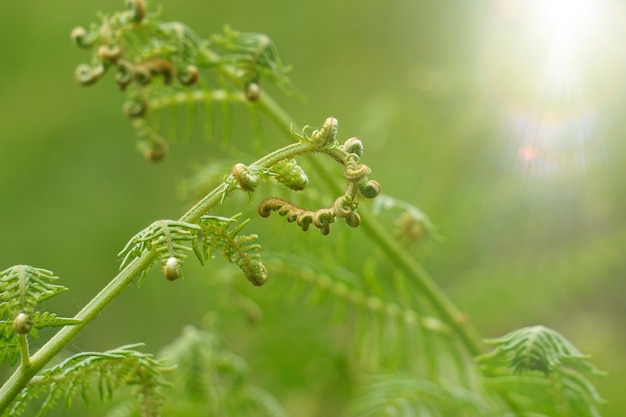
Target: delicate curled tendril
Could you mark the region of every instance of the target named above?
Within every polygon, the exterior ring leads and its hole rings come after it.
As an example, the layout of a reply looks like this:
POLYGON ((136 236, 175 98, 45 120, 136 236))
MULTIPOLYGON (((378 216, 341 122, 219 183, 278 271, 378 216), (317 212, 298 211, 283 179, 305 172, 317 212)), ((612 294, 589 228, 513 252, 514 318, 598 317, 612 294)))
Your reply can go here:
MULTIPOLYGON (((368 180, 367 175, 371 174, 371 169, 366 165, 359 163, 360 158, 363 153, 363 146, 361 140, 357 138, 350 138, 341 146, 336 146, 336 139, 338 122, 334 117, 328 117, 320 129, 313 132, 310 138, 306 136, 306 126, 300 134, 291 132, 303 142, 308 141, 313 143, 317 151, 325 153, 344 166, 343 175, 347 182, 345 192, 336 198, 332 206, 314 211, 301 208, 281 198, 269 198, 261 202, 258 209, 259 214, 263 217, 269 217, 272 211, 277 211, 279 215, 286 217, 288 222, 296 222, 303 231, 307 231, 312 223, 325 235, 330 232, 330 226, 338 217, 343 219, 349 227, 358 227, 361 223, 361 219, 357 211, 359 194, 367 198, 373 198, 380 194, 380 185, 375 180, 368 180)), ((303 186, 306 177, 294 160, 282 162, 273 167, 271 172, 280 178, 287 173, 297 176, 302 175, 303 186)))
POLYGON ((377 181, 373 180, 369 180, 367 181, 363 181, 359 183, 359 191, 362 196, 366 198, 371 199, 375 198, 380 194, 381 190, 381 186, 377 181))
POLYGON ((114 64, 118 62, 123 56, 123 51, 120 45, 113 45, 103 44, 98 49, 98 56, 104 60, 114 64))
POLYGON ((146 114, 148 110, 148 103, 144 98, 140 97, 136 97, 126 101, 123 106, 123 112, 128 118, 132 119, 143 118, 146 114))
POLYGON ((360 180, 365 177, 371 173, 371 169, 367 165, 361 164, 357 165, 354 161, 350 160, 346 164, 344 168, 344 176, 347 180, 351 182, 355 182, 360 180))
POLYGON ((300 226, 303 231, 307 231, 312 224, 319 228, 323 234, 327 235, 330 231, 330 225, 334 220, 335 215, 333 211, 328 209, 321 209, 316 211, 312 211, 301 208, 283 199, 273 197, 262 201, 258 209, 259 214, 263 217, 268 217, 272 211, 277 211, 279 215, 286 217, 289 222, 295 222, 300 226))
POLYGON ((78 83, 84 86, 89 86, 93 85, 100 80, 105 73, 106 69, 103 65, 99 65, 94 67, 86 64, 80 64, 76 69, 75 74, 75 78, 78 83))
POLYGON ((178 72, 178 79, 180 83, 184 86, 191 86, 197 83, 200 76, 198 68, 194 65, 187 65, 183 70, 178 72))
POLYGON ((74 45, 80 48, 86 49, 91 47, 97 40, 97 36, 95 34, 88 32, 85 28, 81 27, 75 27, 72 31, 70 36, 74 45))
POLYGON ((343 145, 343 149, 348 153, 358 155, 356 156, 361 157, 363 153, 364 149, 362 142, 359 138, 353 137, 346 140, 343 145))
POLYGON ((134 72, 132 64, 126 61, 122 61, 118 63, 117 70, 115 74, 115 80, 120 90, 124 91, 132 82, 134 78, 134 72))
POLYGON ((146 8, 145 4, 143 0, 126 0, 126 4, 129 8, 132 14, 132 19, 135 23, 139 23, 145 18, 146 14, 146 8))
POLYGON ((331 146, 335 143, 338 127, 338 121, 333 117, 328 117, 324 122, 322 126, 319 130, 315 130, 311 136, 311 140, 317 147, 322 148, 331 146))

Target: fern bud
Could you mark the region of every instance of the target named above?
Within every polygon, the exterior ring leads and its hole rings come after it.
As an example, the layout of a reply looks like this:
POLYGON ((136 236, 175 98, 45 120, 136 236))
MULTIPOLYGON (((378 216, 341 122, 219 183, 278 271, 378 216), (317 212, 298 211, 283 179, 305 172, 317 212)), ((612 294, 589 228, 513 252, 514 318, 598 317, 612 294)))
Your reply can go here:
POLYGON ((354 166, 354 163, 346 163, 344 170, 344 176, 348 181, 353 182, 358 181, 365 177, 371 173, 371 169, 367 165, 361 164, 354 166))
POLYGON ((377 181, 373 180, 368 180, 370 181, 359 183, 359 191, 363 197, 371 199, 376 197, 380 194, 381 190, 381 186, 377 181))
POLYGON ((301 167, 297 163, 294 158, 288 161, 284 161, 274 166, 273 170, 277 175, 277 180, 291 189, 295 191, 300 191, 305 189, 309 181, 307 176, 301 167))
POLYGON ((134 77, 134 72, 132 64, 126 61, 118 62, 117 71, 115 75, 115 80, 120 90, 124 91, 129 84, 133 81, 134 77))
POLYGON ((131 119, 135 119, 142 118, 146 115, 148 109, 148 105, 146 101, 139 97, 126 101, 123 105, 123 111, 124 115, 131 119))
POLYGON ((344 142, 343 149, 347 152, 351 154, 355 154, 359 157, 361 157, 363 153, 364 148, 362 142, 359 138, 353 137, 348 139, 344 142))
POLYGON ((122 48, 118 45, 110 46, 112 45, 101 45, 98 49, 98 56, 104 60, 115 64, 122 58, 123 52, 122 48))
POLYGON ((349 216, 345 218, 345 221, 348 226, 354 228, 358 227, 361 223, 361 219, 359 214, 355 211, 353 211, 349 216))
POLYGON ((328 117, 323 124, 321 129, 316 130, 312 133, 311 140, 317 147, 322 148, 331 146, 335 142, 337 133, 338 125, 338 121, 333 117, 328 117))
POLYGON ((146 13, 146 9, 145 4, 143 0, 127 0, 126 3, 132 13, 132 20, 136 23, 141 22, 145 17, 146 13))
POLYGON ((95 42, 95 37, 90 35, 86 29, 82 27, 77 27, 72 30, 71 35, 71 39, 74 45, 80 48, 90 48, 95 42))
POLYGON ((353 212, 353 202, 351 197, 347 195, 342 195, 336 199, 333 208, 337 216, 343 218, 347 218, 351 216, 353 212))
POLYGON ((330 232, 330 226, 335 220, 335 213, 333 209, 322 208, 316 211, 313 216, 313 224, 320 229, 323 235, 328 235, 330 232))
POLYGON ((141 151, 144 158, 145 159, 152 162, 156 162, 160 161, 164 159, 168 152, 168 148, 166 143, 162 141, 144 140, 139 143, 139 147, 141 151))
POLYGON ((251 82, 245 86, 245 95, 247 99, 251 102, 257 102, 259 99, 261 94, 261 90, 259 85, 255 82, 251 82))
POLYGON ((175 257, 170 257, 163 266, 162 271, 164 276, 167 280, 172 281, 176 280, 181 277, 180 270, 181 265, 179 260, 175 257))
POLYGON ((149 84, 152 80, 152 74, 151 69, 144 65, 137 65, 134 67, 133 76, 134 80, 140 85, 145 86, 149 84))
POLYGON ((238 163, 233 166, 232 173, 236 180, 238 185, 242 190, 247 191, 254 191, 259 184, 259 180, 258 176, 252 174, 250 170, 246 165, 241 163, 238 163))
POLYGON ((83 86, 89 86, 93 85, 102 78, 106 70, 104 66, 100 65, 93 67, 89 65, 85 64, 80 64, 76 69, 75 74, 75 78, 77 82, 83 86))
POLYGON ((200 74, 198 68, 194 65, 189 65, 183 70, 178 73, 178 79, 182 85, 187 86, 191 86, 197 83, 199 79, 200 74))
POLYGON ((268 278, 268 273, 266 268, 261 262, 254 264, 250 271, 246 275, 248 279, 253 285, 258 286, 262 286, 267 282, 268 278))
POLYGON ((141 85, 147 85, 151 83, 153 75, 162 75, 165 84, 170 84, 175 75, 175 68, 169 60, 162 58, 156 58, 143 62, 135 67, 135 80, 141 85))
POLYGON ((30 332, 33 326, 33 323, 30 315, 22 312, 18 314, 15 318, 13 322, 13 329, 15 333, 20 334, 26 334, 30 332))

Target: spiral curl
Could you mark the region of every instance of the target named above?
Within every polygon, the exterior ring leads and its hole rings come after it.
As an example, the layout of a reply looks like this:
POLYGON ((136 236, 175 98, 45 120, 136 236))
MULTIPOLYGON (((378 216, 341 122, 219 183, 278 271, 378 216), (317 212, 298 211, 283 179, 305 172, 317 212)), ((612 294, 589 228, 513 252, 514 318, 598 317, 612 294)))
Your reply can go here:
POLYGON ((123 105, 123 111, 124 115, 131 119, 136 119, 143 118, 146 114, 148 110, 148 104, 146 99, 142 97, 136 97, 126 101, 123 105))
POLYGON ((126 4, 130 11, 132 16, 132 20, 136 23, 141 22, 145 18, 146 14, 146 8, 145 4, 143 0, 126 0, 126 4))
POLYGON ((259 177, 251 172, 250 168, 245 165, 246 164, 238 163, 233 166, 232 173, 235 178, 240 189, 251 192, 255 190, 258 185, 259 185, 260 181, 259 177))
POLYGON ((182 86, 192 86, 198 82, 200 76, 198 68, 194 65, 187 65, 183 70, 178 72, 178 79, 182 86))
MULTIPOLYGON (((270 198, 263 201, 259 206, 259 214, 263 217, 269 217, 272 211, 277 211, 279 215, 286 217, 288 222, 296 222, 306 232, 312 224, 325 235, 329 234, 331 224, 335 222, 338 217, 343 219, 349 227, 358 227, 361 223, 361 218, 357 212, 358 202, 357 198, 359 194, 367 198, 374 198, 380 194, 380 184, 373 180, 368 180, 367 176, 371 173, 371 168, 358 162, 363 152, 363 145, 360 139, 355 137, 346 140, 342 146, 336 146, 337 120, 329 116, 325 121, 321 129, 314 131, 309 139, 306 135, 304 129, 301 135, 293 134, 302 140, 309 140, 315 144, 316 151, 326 153, 344 166, 343 175, 347 182, 346 188, 343 194, 336 198, 332 206, 314 211, 301 208, 285 200, 278 198, 270 198)), ((280 176, 285 172, 294 173, 299 169, 301 170, 294 160, 282 163, 273 168, 273 173, 278 174, 281 182, 280 176)))
POLYGON ((332 146, 335 142, 338 129, 338 122, 336 118, 332 117, 328 117, 324 122, 321 129, 314 131, 311 136, 311 140, 317 147, 321 148, 328 147, 332 146))
POLYGON ((95 67, 85 64, 81 64, 76 68, 75 73, 75 78, 77 82, 83 86, 90 86, 95 84, 102 78, 106 71, 106 69, 103 65, 99 65, 95 67))
POLYGON ((92 47, 95 43, 98 37, 89 32, 83 27, 75 27, 71 32, 70 36, 73 44, 80 48, 87 49, 92 47))

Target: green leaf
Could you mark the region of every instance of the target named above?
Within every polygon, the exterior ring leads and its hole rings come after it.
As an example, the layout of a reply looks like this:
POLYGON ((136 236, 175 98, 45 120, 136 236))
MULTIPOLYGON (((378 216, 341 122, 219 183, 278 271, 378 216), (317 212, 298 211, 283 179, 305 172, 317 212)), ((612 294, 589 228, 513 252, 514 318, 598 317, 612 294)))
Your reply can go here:
POLYGON ((51 271, 26 265, 16 265, 0 272, 0 310, 3 314, 3 318, 14 318, 20 313, 31 315, 35 310, 36 305, 45 300, 67 290, 67 288, 53 284, 58 279, 51 271))
POLYGON ((57 365, 44 371, 38 376, 32 379, 28 385, 3 413, 2 417, 19 417, 29 399, 43 398, 43 402, 37 417, 42 416, 56 405, 59 399, 66 398, 66 405, 71 405, 71 397, 80 396, 88 404, 91 390, 97 384, 101 400, 110 399, 112 391, 125 387, 136 387, 134 394, 141 405, 142 417, 158 417, 164 400, 160 390, 167 384, 163 374, 171 370, 161 361, 154 359, 152 355, 134 350, 142 345, 136 343, 105 352, 87 352, 76 354, 57 365))
POLYGON ((604 375, 588 361, 588 356, 583 354, 571 343, 556 331, 543 326, 534 326, 516 330, 500 338, 485 341, 496 347, 493 351, 475 358, 485 375, 486 387, 502 396, 521 410, 552 416, 596 417, 600 415, 598 407, 603 401, 588 377, 594 375, 604 375))

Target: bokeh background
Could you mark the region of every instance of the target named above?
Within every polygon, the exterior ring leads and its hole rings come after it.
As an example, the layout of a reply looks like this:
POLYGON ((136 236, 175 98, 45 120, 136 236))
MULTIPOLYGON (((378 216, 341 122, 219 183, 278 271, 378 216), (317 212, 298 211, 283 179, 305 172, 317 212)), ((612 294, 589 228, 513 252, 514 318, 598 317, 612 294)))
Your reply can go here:
MULTIPOLYGON (((165 20, 182 20, 204 37, 220 31, 225 23, 240 31, 267 33, 278 46, 283 60, 293 66, 292 80, 307 99, 279 98, 299 123, 316 125, 331 114, 340 120, 340 137, 357 135, 365 139, 367 163, 386 192, 420 207, 431 218, 442 238, 421 254, 422 262, 485 337, 496 337, 521 326, 544 324, 560 331, 610 375, 595 382, 607 401, 604 416, 623 416, 626 411, 625 373, 626 317, 625 287, 626 205, 626 97, 626 5, 614 0, 460 0, 447 2, 408 0, 378 2, 318 0, 314 2, 233 0, 226 2, 160 0, 165 20)), ((181 180, 193 174, 195 167, 221 155, 216 143, 202 140, 173 144, 171 155, 160 164, 149 164, 135 150, 135 134, 121 112, 122 98, 110 78, 89 89, 79 88, 72 79, 75 66, 89 58, 70 44, 70 29, 95 21, 95 12, 121 10, 123 1, 59 2, 7 2, 0 15, 0 269, 22 262, 53 270, 71 290, 52 305, 59 314, 71 315, 117 272, 117 253, 130 236, 156 219, 179 217, 188 203, 180 197, 181 180)), ((210 282, 218 273, 205 272, 206 280, 187 279, 180 285, 165 286, 155 271, 146 285, 126 291, 69 350, 102 350, 142 340, 153 353, 177 336, 183 325, 201 323, 206 312, 218 309, 229 345, 247 359, 262 382, 302 416, 323 415, 305 393, 323 388, 307 386, 312 367, 330 372, 336 364, 297 366, 303 355, 294 344, 285 360, 294 360, 293 373, 272 376, 272 369, 263 369, 264 355, 280 355, 281 341, 264 340, 264 335, 280 333, 281 313, 268 311, 261 327, 246 328, 240 313, 230 312, 210 282)), ((275 239, 267 245, 287 251, 290 228, 284 228, 284 240, 275 239)), ((320 349, 303 343, 324 344, 321 339, 302 339, 301 351, 320 349)), ((285 137, 267 143, 284 143, 285 137)))

